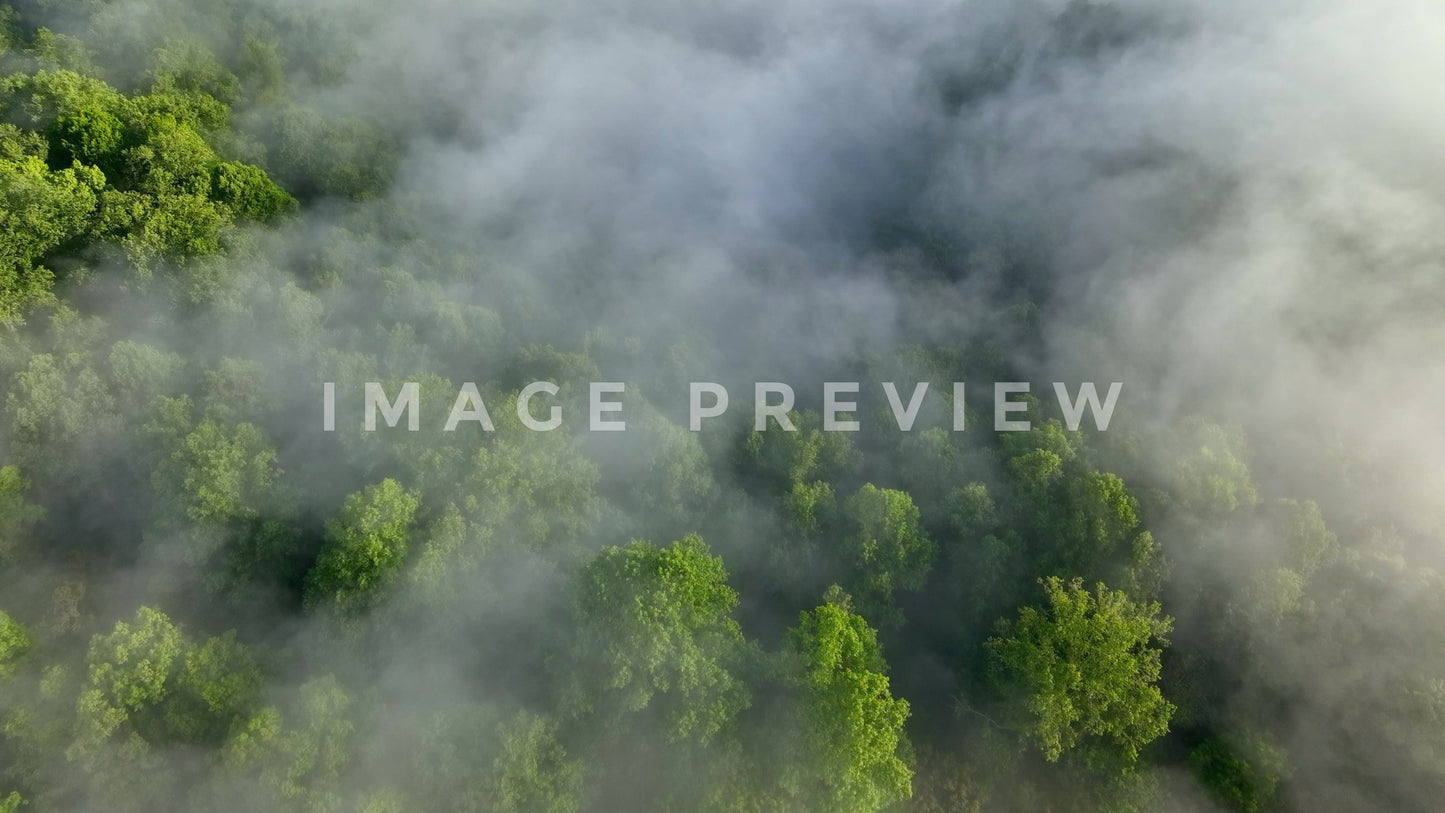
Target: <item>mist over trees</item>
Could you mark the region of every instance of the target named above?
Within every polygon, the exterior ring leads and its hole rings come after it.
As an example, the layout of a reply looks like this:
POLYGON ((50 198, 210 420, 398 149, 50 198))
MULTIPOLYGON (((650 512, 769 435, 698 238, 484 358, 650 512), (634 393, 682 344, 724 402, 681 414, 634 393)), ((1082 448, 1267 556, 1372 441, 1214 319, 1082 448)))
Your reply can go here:
POLYGON ((1431 810, 1445 792, 1445 587, 1440 350, 1445 184, 1434 152, 1445 132, 1436 95, 1445 10, 1432 0, 1279 5, 1064 0, 739 3, 281 0, 28 0, 0 4, 0 813, 28 811, 1136 811, 1431 810), (536 432, 513 407, 531 381, 555 383, 531 414, 588 415, 591 381, 619 381, 627 431, 592 433, 582 418, 536 432), (364 429, 368 382, 392 396, 411 381, 428 410, 417 427, 364 429), (1027 431, 994 432, 994 381, 1031 382, 1027 431), (788 424, 754 425, 754 382, 788 382, 797 396, 788 424), (858 431, 829 431, 823 382, 868 382, 855 394, 858 431), (732 406, 689 429, 690 382, 719 382, 732 406), (1086 393, 1062 382, 1096 381, 1114 410, 1106 432, 1078 411, 1086 393), (484 422, 442 420, 461 391, 489 409, 484 422), (323 384, 335 385, 334 431, 323 430, 323 384))

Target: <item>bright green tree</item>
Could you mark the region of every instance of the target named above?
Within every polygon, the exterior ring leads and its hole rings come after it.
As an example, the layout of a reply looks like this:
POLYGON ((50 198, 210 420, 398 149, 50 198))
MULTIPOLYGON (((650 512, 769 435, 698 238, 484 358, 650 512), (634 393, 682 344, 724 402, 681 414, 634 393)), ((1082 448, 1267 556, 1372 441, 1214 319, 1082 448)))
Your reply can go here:
POLYGON ((886 666, 876 634, 864 618, 851 610, 847 596, 836 588, 830 591, 826 603, 801 615, 799 625, 791 631, 788 648, 790 683, 800 694, 802 706, 802 745, 805 750, 801 784, 803 803, 815 809, 852 812, 877 811, 911 796, 912 771, 905 758, 909 750, 902 730, 909 713, 909 702, 891 695, 886 666))
MULTIPOLYGON (((0 323, 20 321, 26 307, 47 297, 53 274, 41 264, 49 253, 86 234, 91 224, 105 177, 97 170, 79 165, 51 171, 40 156, 7 156, 0 151, 0 323)), ((0 132, 0 146, 6 140, 4 132, 0 132)))
POLYGON ((33 645, 33 638, 25 628, 3 611, 0 611, 0 681, 12 676, 20 659, 33 645))
POLYGON ((399 573, 406 559, 411 531, 421 504, 420 496, 393 480, 387 479, 348 497, 337 516, 327 524, 326 545, 307 578, 308 597, 313 601, 329 603, 344 611, 351 612, 361 610, 376 600, 379 591, 399 573))
POLYGON ((1001 624, 998 635, 986 643, 994 675, 1004 690, 1018 699, 1016 718, 1023 738, 1037 747, 1051 762, 1082 742, 1107 743, 1132 762, 1144 746, 1166 733, 1174 707, 1158 690, 1162 648, 1172 623, 1156 603, 1137 604, 1121 591, 1110 591, 1100 584, 1090 593, 1078 578, 1069 583, 1053 576, 1042 581, 1045 606, 1021 608, 1017 620, 1001 624))

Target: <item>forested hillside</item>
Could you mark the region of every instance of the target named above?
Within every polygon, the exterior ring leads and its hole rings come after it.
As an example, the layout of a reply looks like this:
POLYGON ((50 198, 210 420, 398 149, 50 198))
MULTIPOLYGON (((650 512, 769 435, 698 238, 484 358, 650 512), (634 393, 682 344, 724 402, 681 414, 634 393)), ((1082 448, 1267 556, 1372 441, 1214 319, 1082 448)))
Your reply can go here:
POLYGON ((0 6, 0 811, 900 811, 1331 811, 1436 809, 1445 794, 1445 602, 1442 494, 1445 201, 1438 81, 1445 12, 1433 2, 1280 4, 943 0, 741 3, 302 0, 25 0, 0 6), (364 429, 365 384, 419 383, 418 427, 364 429), (1123 384, 1107 431, 1060 408, 1052 382, 1123 384), (754 425, 754 382, 788 382, 797 393, 791 429, 754 425), (528 429, 514 405, 532 381, 555 382, 560 429, 528 429), (620 382, 625 432, 589 432, 590 382, 620 382), (825 430, 823 382, 859 382, 855 432, 825 430), (995 382, 1031 382, 1025 431, 995 431, 995 382), (731 408, 689 429, 689 382, 725 384, 731 408), (882 384, 930 383, 911 428, 901 429, 882 384), (446 431, 447 412, 470 381, 490 414, 446 431), (334 431, 323 428, 324 384, 335 394, 334 431))

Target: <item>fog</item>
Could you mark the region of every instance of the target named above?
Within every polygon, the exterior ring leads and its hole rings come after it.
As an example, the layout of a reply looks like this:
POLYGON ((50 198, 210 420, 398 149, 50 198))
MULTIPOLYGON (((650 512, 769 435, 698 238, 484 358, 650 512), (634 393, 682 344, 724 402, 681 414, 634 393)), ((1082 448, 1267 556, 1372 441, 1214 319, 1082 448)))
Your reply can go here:
MULTIPOLYGON (((965 444, 991 445, 992 380, 1032 381, 1046 419, 1054 381, 1124 383, 1112 425, 1089 441, 1130 486, 1171 570, 1158 595, 1177 628, 1165 657, 1165 694, 1186 710, 1150 764, 1164 790, 1145 809, 1214 809, 1183 757, 1203 732, 1258 725, 1290 756, 1281 809, 1428 809, 1444 775, 1435 765, 1445 642, 1436 631, 1445 430, 1437 415, 1445 393, 1445 165, 1435 155, 1444 139, 1445 8, 1430 0, 1279 2, 994 2, 504 2, 325 0, 183 4, 121 0, 75 10, 49 3, 15 4, 26 16, 93 43, 97 71, 122 90, 145 85, 147 52, 184 30, 233 65, 243 31, 275 37, 288 68, 285 100, 254 93, 234 103, 232 152, 287 180, 275 119, 294 104, 371 128, 382 151, 322 140, 314 145, 387 177, 374 193, 301 193, 301 210, 278 224, 242 228, 227 255, 138 275, 116 253, 84 253, 94 272, 61 278, 58 291, 111 342, 134 339, 180 356, 177 376, 61 439, 25 430, 13 394, 0 452, 35 484, 75 482, 75 491, 43 498, 42 553, 0 573, 0 607, 21 619, 52 617, 61 584, 83 584, 79 620, 53 646, 75 651, 144 604, 159 605, 195 634, 236 627, 261 658, 266 702, 293 704, 307 682, 332 674, 360 709, 337 787, 386 788, 425 810, 429 783, 458 781, 424 743, 449 722, 488 730, 520 709, 559 716, 572 756, 601 733, 572 734, 555 698, 568 696, 574 573, 603 546, 700 533, 728 565, 745 635, 772 649, 831 579, 826 567, 793 580, 773 549, 796 532, 730 461, 726 432, 686 433, 687 381, 725 383, 736 425, 750 429, 752 382, 790 382, 801 410, 821 408, 821 381, 862 381, 863 465, 849 476, 900 489, 921 468, 890 416, 878 382, 897 381, 900 394, 941 369, 913 362, 911 347, 957 347, 976 407, 965 444), (257 498, 252 521, 285 516, 297 529, 275 577, 217 588, 209 557, 233 544, 193 523, 166 520, 153 395, 193 392, 197 414, 230 410, 266 428, 286 489, 257 498), (347 495, 387 477, 399 478, 424 505, 401 586, 360 620, 301 605, 303 576, 347 495), (1303 586, 1273 612, 1249 604, 1291 553, 1264 515, 1189 510, 1190 462, 1238 453, 1254 500, 1314 499, 1354 576, 1290 564, 1303 586), (362 381, 423 380, 422 432, 361 433, 362 381), (516 390, 534 379, 560 382, 565 431, 526 434, 509 423, 516 390), (626 433, 604 438, 585 433, 586 381, 628 381, 626 433), (461 381, 478 381, 498 438, 437 433, 461 381), (434 542, 448 503, 482 505, 453 552, 434 542), (1191 704, 1193 657, 1229 673, 1191 704), (321 382, 337 382, 339 432, 321 432, 321 382), (539 481, 514 498, 504 488, 507 458, 539 481), (498 447, 473 480, 456 480, 457 460, 498 447), (253 364, 229 378, 212 375, 223 357, 253 364), (129 478, 92 464, 124 459, 129 478)), ((915 746, 961 749, 1004 725, 951 709, 954 694, 977 706, 983 628, 939 645, 956 613, 935 584, 904 608, 913 627, 881 627, 895 692, 912 703, 915 746)), ((638 749, 599 749, 587 767, 584 810, 642 806, 686 784, 690 755, 644 765, 638 749)), ((241 811, 271 804, 188 746, 150 753, 181 771, 174 802, 241 811)), ((108 810, 90 770, 56 759, 38 777, 0 775, 0 787, 58 787, 34 809, 108 810)), ((18 381, 30 352, 78 352, 88 328, 43 316, 7 338, 5 376, 18 381)), ((1071 809, 1067 791, 1096 781, 1059 772, 1033 797, 979 790, 980 809, 1071 809)), ((948 425, 948 378, 934 378, 919 426, 948 425)), ((1009 476, 1002 457, 980 452, 956 469, 981 482, 1009 476)), ((349 791, 312 809, 392 810, 349 791)), ((742 740, 755 755, 788 748, 785 734, 742 740)), ((964 562, 979 538, 935 538, 964 562)))

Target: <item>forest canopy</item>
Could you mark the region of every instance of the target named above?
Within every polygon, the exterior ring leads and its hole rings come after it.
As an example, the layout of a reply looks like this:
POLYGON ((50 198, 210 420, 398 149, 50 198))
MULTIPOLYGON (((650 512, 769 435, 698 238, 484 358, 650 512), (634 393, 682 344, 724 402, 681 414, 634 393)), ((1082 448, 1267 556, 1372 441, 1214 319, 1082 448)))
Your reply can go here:
POLYGON ((1348 0, 1288 11, 1194 2, 747 4, 374 2, 370 0, 25 0, 0 5, 0 813, 35 811, 991 811, 1430 810, 1445 791, 1445 646, 1438 366, 1445 183, 1433 170, 1438 121, 1438 3, 1396 11, 1348 0))

